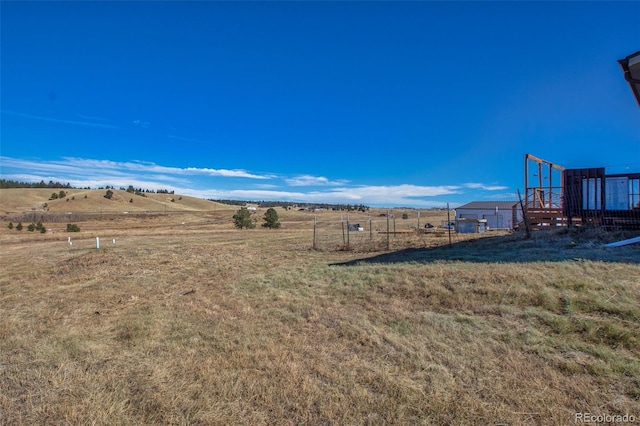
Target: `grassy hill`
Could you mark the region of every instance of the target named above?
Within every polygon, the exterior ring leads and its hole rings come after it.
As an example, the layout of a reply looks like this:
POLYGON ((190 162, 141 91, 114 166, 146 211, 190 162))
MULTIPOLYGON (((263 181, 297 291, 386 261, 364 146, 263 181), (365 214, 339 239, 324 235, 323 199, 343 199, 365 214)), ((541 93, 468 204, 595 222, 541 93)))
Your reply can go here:
POLYGON ((113 195, 111 199, 105 198, 106 190, 64 189, 66 194, 65 198, 51 199, 53 193, 59 194, 60 189, 45 189, 18 188, 0 190, 0 212, 7 213, 16 213, 34 211, 64 212, 68 211, 79 212, 108 212, 119 213, 125 211, 131 212, 150 211, 166 212, 185 211, 209 211, 217 209, 228 209, 229 206, 193 197, 175 194, 166 194, 146 193, 142 196, 129 193, 123 190, 113 190, 113 195))

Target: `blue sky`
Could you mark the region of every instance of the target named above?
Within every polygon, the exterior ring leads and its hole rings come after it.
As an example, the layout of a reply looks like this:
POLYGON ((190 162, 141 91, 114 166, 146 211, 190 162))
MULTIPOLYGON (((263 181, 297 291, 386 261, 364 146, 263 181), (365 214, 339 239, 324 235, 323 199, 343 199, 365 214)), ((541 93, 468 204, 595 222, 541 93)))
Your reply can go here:
POLYGON ((5 2, 1 3, 1 90, 0 173, 3 178, 26 181, 52 180, 93 187, 108 185, 163 189, 204 198, 362 203, 369 205, 425 207, 510 196, 523 185, 523 158, 527 152, 567 167, 607 167, 607 172, 640 171, 640 111, 616 61, 640 49, 640 2, 5 2))

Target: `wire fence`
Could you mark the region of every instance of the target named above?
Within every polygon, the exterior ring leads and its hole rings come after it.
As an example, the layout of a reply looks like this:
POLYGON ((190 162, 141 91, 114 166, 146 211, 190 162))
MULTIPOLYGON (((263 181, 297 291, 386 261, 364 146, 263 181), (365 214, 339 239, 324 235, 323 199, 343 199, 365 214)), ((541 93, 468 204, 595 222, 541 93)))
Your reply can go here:
MULTIPOLYGON (((325 210, 307 211, 302 215, 292 214, 289 219, 294 228, 305 229, 313 228, 313 238, 309 245, 318 250, 333 250, 374 251, 406 248, 439 246, 499 233, 521 232, 525 235, 538 231, 556 229, 562 227, 595 227, 607 230, 625 230, 640 231, 640 175, 600 177, 580 176, 575 183, 567 182, 561 187, 527 188, 523 193, 503 193, 484 200, 460 204, 452 204, 455 208, 414 209, 410 208, 374 209, 367 211, 335 211, 325 210)), ((2 221, 19 223, 67 223, 111 220, 119 217, 140 218, 163 216, 180 212, 147 211, 129 212, 62 212, 33 211, 3 215, 2 221)), ((233 226, 230 213, 229 218, 219 215, 201 222, 201 226, 222 223, 229 228, 233 226)))
POLYGON ((566 185, 562 190, 556 191, 537 188, 524 194, 519 193, 495 195, 489 200, 466 203, 451 209, 392 209, 374 215, 360 212, 343 214, 339 217, 330 217, 318 215, 314 218, 313 247, 320 250, 347 250, 364 251, 446 245, 465 240, 502 233, 521 232, 524 237, 532 232, 557 229, 564 227, 591 227, 611 231, 640 231, 640 176, 632 178, 615 176, 604 179, 584 178, 577 186, 566 185))
POLYGON ((375 251, 417 247, 429 247, 445 245, 473 238, 477 238, 480 234, 500 232, 511 232, 511 230, 482 228, 472 232, 458 232, 456 228, 455 210, 440 209, 426 210, 415 210, 391 209, 386 212, 373 215, 364 213, 354 213, 344 214, 339 217, 326 217, 321 214, 314 217, 312 247, 317 250, 328 250, 375 251))

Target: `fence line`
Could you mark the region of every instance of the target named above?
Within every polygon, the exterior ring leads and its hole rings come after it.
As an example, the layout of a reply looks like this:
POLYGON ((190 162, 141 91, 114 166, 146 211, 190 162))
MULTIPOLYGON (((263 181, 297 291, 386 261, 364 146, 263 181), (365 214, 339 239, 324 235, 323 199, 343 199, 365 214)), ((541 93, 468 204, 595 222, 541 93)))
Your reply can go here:
POLYGON ((445 245, 450 243, 449 237, 455 242, 471 237, 458 234, 454 229, 445 229, 447 222, 447 211, 434 211, 427 214, 411 210, 407 211, 394 209, 375 215, 364 213, 344 213, 340 218, 324 218, 320 215, 315 215, 313 219, 313 235, 312 248, 320 250, 338 250, 375 251, 402 248, 445 245))

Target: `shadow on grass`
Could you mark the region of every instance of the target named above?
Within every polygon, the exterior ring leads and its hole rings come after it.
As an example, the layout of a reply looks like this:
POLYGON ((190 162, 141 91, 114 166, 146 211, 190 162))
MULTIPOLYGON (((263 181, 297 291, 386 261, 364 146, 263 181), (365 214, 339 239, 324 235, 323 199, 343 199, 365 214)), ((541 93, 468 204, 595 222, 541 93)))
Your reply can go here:
POLYGON ((564 230, 559 232, 543 231, 536 233, 529 240, 517 235, 484 237, 441 246, 425 248, 410 248, 344 262, 331 264, 330 266, 350 266, 366 264, 390 264, 414 262, 425 263, 440 261, 455 261, 485 263, 499 263, 561 262, 572 260, 579 261, 583 260, 624 263, 640 263, 640 243, 614 248, 605 247, 605 244, 636 236, 635 234, 607 233, 596 230, 592 232, 583 230, 575 231, 564 230))

